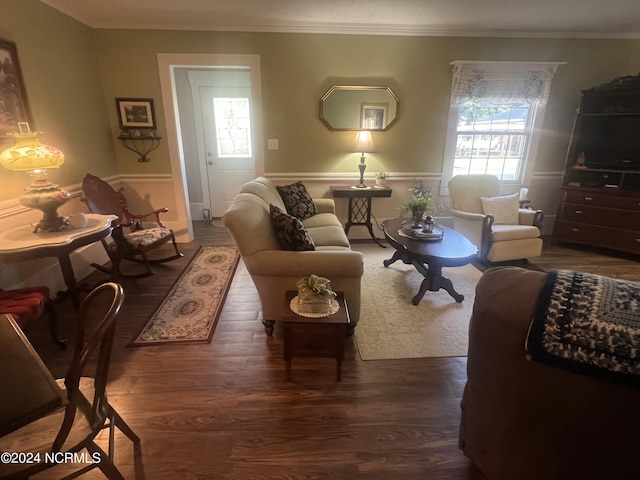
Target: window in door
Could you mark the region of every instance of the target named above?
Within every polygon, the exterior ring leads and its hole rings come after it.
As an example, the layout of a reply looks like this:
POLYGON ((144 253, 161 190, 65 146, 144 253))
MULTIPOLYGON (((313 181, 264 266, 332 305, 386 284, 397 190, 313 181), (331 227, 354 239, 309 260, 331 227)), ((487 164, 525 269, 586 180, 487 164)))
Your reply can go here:
POLYGON ((252 156, 251 145, 250 110, 249 98, 214 98, 213 100, 218 158, 246 158, 252 156))

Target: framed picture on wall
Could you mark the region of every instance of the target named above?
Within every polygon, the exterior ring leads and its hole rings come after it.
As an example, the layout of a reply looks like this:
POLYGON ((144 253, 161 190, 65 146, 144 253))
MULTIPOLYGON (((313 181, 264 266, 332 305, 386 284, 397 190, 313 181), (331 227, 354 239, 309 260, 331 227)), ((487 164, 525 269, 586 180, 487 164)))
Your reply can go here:
POLYGON ((361 111, 361 128, 369 130, 384 129, 386 125, 388 106, 387 104, 362 104, 361 111))
POLYGON ((5 139, 4 134, 26 130, 26 124, 28 123, 31 130, 34 130, 33 121, 27 100, 26 91, 18 58, 16 44, 8 40, 0 39, 0 142, 6 143, 10 143, 10 139, 5 139), (22 124, 20 129, 18 123, 22 124))
POLYGON ((121 129, 156 129, 155 111, 154 110, 153 99, 149 98, 115 98, 119 122, 121 129))

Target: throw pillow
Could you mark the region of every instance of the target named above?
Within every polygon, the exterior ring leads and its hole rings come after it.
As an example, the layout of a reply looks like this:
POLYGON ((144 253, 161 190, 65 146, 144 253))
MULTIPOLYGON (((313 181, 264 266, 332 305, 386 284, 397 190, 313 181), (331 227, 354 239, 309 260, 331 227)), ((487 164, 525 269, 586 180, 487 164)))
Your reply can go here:
POLYGON ((494 197, 481 197, 483 213, 493 215, 494 219, 494 224, 498 224, 515 225, 519 224, 519 193, 514 193, 516 194, 494 197))
POLYGON ((277 190, 281 197, 288 213, 302 220, 317 214, 317 210, 315 205, 304 184, 300 180, 294 184, 283 186, 276 186, 277 190))
POLYGON ((282 210, 270 203, 270 210, 271 220, 282 248, 286 250, 298 251, 315 250, 315 244, 299 219, 282 211, 282 210))

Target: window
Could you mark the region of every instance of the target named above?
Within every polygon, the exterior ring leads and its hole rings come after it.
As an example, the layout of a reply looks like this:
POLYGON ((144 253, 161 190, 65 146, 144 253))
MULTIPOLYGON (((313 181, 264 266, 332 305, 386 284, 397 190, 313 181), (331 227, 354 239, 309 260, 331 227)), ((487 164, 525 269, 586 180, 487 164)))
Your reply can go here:
POLYGON ((218 158, 247 157, 251 157, 252 153, 251 151, 250 110, 248 98, 213 98, 218 154, 218 158))
POLYGON ((453 176, 461 174, 495 174, 500 180, 517 181, 521 176, 521 168, 524 163, 526 150, 530 136, 534 109, 526 103, 514 104, 493 104, 486 102, 475 102, 470 100, 458 105, 456 136, 456 142, 453 166, 453 176))
MULTIPOLYGON (((529 183, 539 139, 539 132, 554 73, 560 64, 556 63, 488 62, 473 62, 455 61, 453 65, 453 81, 443 174, 443 186, 453 176, 461 174, 495 174, 502 182, 517 184, 529 183)), ((440 194, 447 195, 446 188, 440 194)))

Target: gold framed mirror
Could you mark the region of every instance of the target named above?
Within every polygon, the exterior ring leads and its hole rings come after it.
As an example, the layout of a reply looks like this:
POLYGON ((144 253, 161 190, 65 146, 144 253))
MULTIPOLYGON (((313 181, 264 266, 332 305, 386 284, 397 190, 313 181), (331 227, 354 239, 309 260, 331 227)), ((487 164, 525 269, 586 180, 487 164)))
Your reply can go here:
POLYGON ((320 117, 330 130, 360 130, 383 131, 388 129, 398 119, 399 105, 399 99, 389 86, 332 86, 322 97, 320 101, 320 117))

